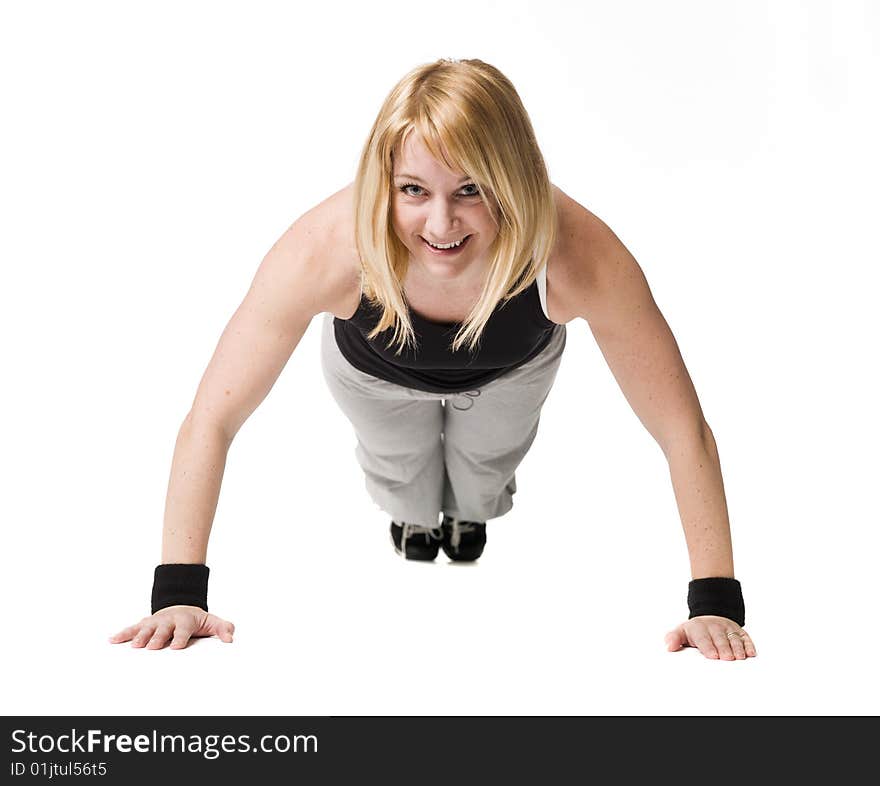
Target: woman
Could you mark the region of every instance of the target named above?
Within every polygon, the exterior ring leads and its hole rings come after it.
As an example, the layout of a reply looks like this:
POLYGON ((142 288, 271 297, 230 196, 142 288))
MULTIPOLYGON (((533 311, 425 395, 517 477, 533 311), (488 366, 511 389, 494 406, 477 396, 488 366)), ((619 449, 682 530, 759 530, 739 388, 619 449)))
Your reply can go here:
POLYGON ((733 577, 732 547, 717 449, 675 341, 635 260, 604 222, 551 184, 528 117, 512 84, 495 68, 479 60, 439 60, 408 73, 388 95, 365 145, 355 181, 300 217, 272 247, 257 272, 249 292, 223 334, 177 440, 166 507, 162 563, 155 570, 151 615, 110 638, 153 649, 185 647, 189 637, 216 635, 231 643, 234 625, 207 612, 207 544, 229 445, 242 424, 265 398, 314 316, 323 312, 322 368, 331 393, 356 430, 358 459, 371 497, 390 514, 392 544, 405 559, 433 560, 441 548, 452 561, 478 560, 486 543, 486 522, 511 510, 516 468, 531 445, 565 345, 566 324, 577 316, 586 320, 626 398, 667 457, 690 555, 689 619, 666 635, 668 650, 693 645, 706 657, 734 660, 757 654, 746 631, 740 583, 733 577))

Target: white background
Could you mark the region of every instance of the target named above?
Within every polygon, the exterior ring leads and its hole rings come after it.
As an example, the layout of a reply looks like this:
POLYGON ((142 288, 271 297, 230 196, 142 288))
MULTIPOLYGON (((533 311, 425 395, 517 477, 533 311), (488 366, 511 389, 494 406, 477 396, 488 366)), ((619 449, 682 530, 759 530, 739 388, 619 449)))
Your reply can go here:
POLYGON ((876 337, 880 10, 866 2, 447 2, 441 3, 96 2, 4 4, 0 13, 0 250, 2 285, 3 712, 7 714, 712 714, 877 714, 877 513, 876 337), (486 553, 476 566, 406 563, 391 550, 387 516, 369 500, 354 454, 355 434, 327 390, 319 366, 320 319, 315 319, 269 395, 239 433, 231 448, 208 554, 211 611, 237 624, 234 644, 206 638, 179 652, 108 644, 109 635, 147 615, 175 437, 222 330, 244 296, 263 256, 293 219, 352 180, 362 146, 384 96, 409 69, 440 57, 483 58, 511 78, 529 112, 554 183, 606 221, 636 256, 675 335, 719 445, 732 526, 735 564, 758 657, 739 662, 709 661, 693 649, 667 653, 663 634, 687 618, 688 555, 663 454, 628 406, 583 320, 568 324, 568 345, 533 447, 517 471, 515 508, 489 525, 486 553))

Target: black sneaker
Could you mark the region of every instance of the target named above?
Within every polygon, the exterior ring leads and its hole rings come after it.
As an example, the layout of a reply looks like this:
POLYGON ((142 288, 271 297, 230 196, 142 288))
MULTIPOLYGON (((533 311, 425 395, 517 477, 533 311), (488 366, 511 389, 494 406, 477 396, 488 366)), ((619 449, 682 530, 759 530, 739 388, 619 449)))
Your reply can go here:
POLYGON ((442 547, 445 554, 453 561, 475 561, 481 556, 486 542, 486 522, 460 521, 445 514, 441 525, 443 534, 442 547))
POLYGON ((439 552, 440 542, 443 538, 443 533, 440 527, 431 528, 404 522, 400 525, 392 520, 390 529, 392 542, 397 553, 409 560, 433 561, 439 552))

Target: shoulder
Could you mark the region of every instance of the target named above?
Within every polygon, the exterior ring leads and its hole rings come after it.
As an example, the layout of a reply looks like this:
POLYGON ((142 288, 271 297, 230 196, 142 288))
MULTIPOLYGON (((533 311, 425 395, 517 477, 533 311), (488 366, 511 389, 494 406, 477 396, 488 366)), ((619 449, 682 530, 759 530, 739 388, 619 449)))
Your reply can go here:
POLYGON ((564 324, 585 313, 586 307, 585 302, 592 292, 596 291, 604 260, 625 249, 608 225, 592 212, 554 185, 553 190, 557 205, 558 225, 558 237, 547 266, 547 298, 550 317, 555 322, 564 324))
POLYGON ((320 310, 329 312, 343 319, 348 319, 354 314, 360 301, 361 283, 361 267, 354 240, 354 228, 352 194, 352 182, 310 209, 295 222, 301 242, 307 245, 317 290, 316 296, 320 298, 320 310))

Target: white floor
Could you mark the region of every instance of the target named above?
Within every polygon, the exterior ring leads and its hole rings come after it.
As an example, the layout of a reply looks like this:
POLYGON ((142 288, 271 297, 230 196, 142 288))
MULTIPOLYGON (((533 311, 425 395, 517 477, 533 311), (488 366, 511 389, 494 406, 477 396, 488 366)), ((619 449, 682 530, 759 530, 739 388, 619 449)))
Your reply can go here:
POLYGON ((592 371, 593 408, 576 420, 583 382, 576 356, 595 362, 585 326, 570 326, 570 343, 533 447, 520 468, 513 512, 489 523, 487 549, 477 565, 405 562, 391 549, 387 516, 369 501, 354 455, 354 435, 317 376, 303 376, 316 359, 317 335, 313 324, 293 367, 239 435, 230 453, 209 552, 211 610, 238 626, 233 644, 206 638, 181 651, 151 651, 107 643, 107 636, 147 614, 174 430, 151 433, 157 421, 128 424, 128 432, 93 423, 88 443, 72 427, 46 456, 44 471, 60 481, 54 493, 33 499, 32 517, 9 529, 3 574, 5 618, 3 709, 5 714, 614 714, 653 715, 874 714, 878 707, 873 553, 832 531, 823 509, 840 491, 816 485, 798 500, 785 492, 799 484, 809 459, 791 452, 785 465, 732 429, 716 426, 732 513, 736 564, 746 600, 747 627, 758 647, 758 657, 734 662, 707 660, 692 648, 672 654, 664 648, 664 633, 686 619, 687 555, 663 455, 631 414, 608 374, 592 371), (91 445, 87 461, 75 461, 77 446, 91 445))

